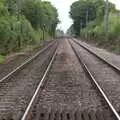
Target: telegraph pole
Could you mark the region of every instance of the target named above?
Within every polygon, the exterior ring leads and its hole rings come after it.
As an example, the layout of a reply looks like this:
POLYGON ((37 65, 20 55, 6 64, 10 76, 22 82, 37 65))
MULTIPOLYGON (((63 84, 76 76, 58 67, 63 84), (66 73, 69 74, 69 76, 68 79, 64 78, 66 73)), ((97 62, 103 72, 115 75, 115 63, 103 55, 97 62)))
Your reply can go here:
POLYGON ((81 30, 83 26, 82 20, 81 21, 81 30))
POLYGON ((81 35, 82 25, 83 27, 82 19, 80 21, 80 37, 81 35))
POLYGON ((104 31, 106 42, 108 39, 108 22, 109 10, 109 5, 108 0, 106 0, 105 3, 105 10, 104 23, 104 31))
POLYGON ((21 48, 21 39, 22 29, 21 16, 22 15, 21 10, 22 2, 20 1, 22 0, 18 1, 17 0, 16 7, 17 11, 16 9, 17 14, 17 18, 20 26, 20 29, 18 39, 18 46, 20 50, 21 48))
POLYGON ((45 23, 43 26, 43 42, 45 39, 45 23))
POLYGON ((86 33, 85 37, 87 40, 88 35, 87 31, 88 33, 87 28, 88 24, 88 20, 89 14, 87 9, 86 14, 86 33))

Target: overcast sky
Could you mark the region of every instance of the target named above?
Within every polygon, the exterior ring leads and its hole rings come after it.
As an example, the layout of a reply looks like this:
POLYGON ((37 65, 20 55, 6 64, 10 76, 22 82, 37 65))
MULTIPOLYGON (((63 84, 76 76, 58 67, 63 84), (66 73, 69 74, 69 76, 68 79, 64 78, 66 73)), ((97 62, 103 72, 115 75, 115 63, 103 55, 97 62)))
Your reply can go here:
MULTIPOLYGON (((59 16, 59 20, 60 18, 61 24, 57 26, 59 27, 57 28, 60 28, 65 31, 67 30, 72 23, 72 21, 69 17, 70 6, 74 1, 78 1, 76 0, 46 0, 49 1, 58 9, 59 16)), ((116 8, 119 9, 120 9, 120 0, 108 0, 116 4, 116 8)))

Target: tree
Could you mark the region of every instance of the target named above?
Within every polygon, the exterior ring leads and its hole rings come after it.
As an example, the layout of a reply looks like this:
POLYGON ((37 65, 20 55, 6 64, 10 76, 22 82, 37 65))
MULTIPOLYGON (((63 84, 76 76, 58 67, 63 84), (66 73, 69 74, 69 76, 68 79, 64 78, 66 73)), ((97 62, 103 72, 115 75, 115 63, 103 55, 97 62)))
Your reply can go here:
POLYGON ((47 35, 48 37, 52 36, 52 38, 55 34, 56 27, 58 23, 59 22, 58 17, 57 9, 53 6, 52 6, 50 2, 45 2, 39 0, 33 1, 35 0, 0 0, 0 54, 6 54, 9 52, 19 50, 28 45, 40 43, 40 39, 42 39, 42 30, 44 25, 45 34, 45 38, 47 35))
POLYGON ((86 27, 87 23, 86 19, 87 13, 88 15, 88 22, 95 19, 96 15, 95 9, 96 9, 94 4, 93 1, 88 0, 90 1, 84 0, 79 0, 81 1, 74 2, 71 6, 70 15, 73 20, 74 24, 73 24, 76 34, 76 35, 80 35, 81 23, 82 21, 82 28, 86 27))
MULTIPOLYGON (((105 10, 104 6, 105 8, 104 4, 104 0, 80 0, 75 2, 71 5, 70 16, 73 20, 73 24, 75 32, 75 34, 79 36, 80 34, 80 30, 87 27, 88 26, 86 26, 89 22, 94 21, 96 25, 100 24, 104 17, 104 12, 105 14, 104 10, 105 10), (89 18, 86 18, 87 17, 89 18)), ((115 7, 115 5, 109 2, 109 12, 116 12, 115 7)))
POLYGON ((56 27, 59 21, 58 18, 58 14, 56 8, 52 6, 50 2, 46 2, 45 0, 45 2, 37 1, 38 2, 30 1, 26 1, 22 10, 22 12, 31 23, 34 28, 36 29, 40 28, 43 29, 43 25, 45 25, 45 30, 49 32, 50 35, 54 36, 56 27))

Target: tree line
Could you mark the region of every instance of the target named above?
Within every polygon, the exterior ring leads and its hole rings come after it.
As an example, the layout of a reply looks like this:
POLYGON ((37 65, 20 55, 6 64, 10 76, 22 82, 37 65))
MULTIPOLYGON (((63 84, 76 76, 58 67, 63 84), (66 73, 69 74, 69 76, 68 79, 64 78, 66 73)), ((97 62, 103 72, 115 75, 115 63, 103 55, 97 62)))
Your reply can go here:
POLYGON ((107 44, 108 46, 120 49, 120 43, 118 39, 120 39, 119 37, 120 35, 120 11, 115 8, 115 4, 114 4, 110 2, 108 4, 109 7, 108 12, 109 10, 108 17, 108 40, 110 41, 106 41, 105 36, 106 33, 104 27, 105 29, 105 24, 104 20, 105 14, 105 1, 103 0, 79 0, 75 2, 71 5, 70 13, 70 17, 71 17, 73 21, 73 25, 68 29, 68 33, 71 34, 78 36, 82 36, 86 38, 94 39, 94 41, 99 43, 100 44, 107 44))
POLYGON ((45 36, 52 37, 54 37, 57 24, 59 23, 57 10, 50 2, 37 0, 0 0, 0 54, 7 54, 7 53, 15 51, 25 47, 30 44, 30 45, 37 44, 43 39, 43 29, 45 33, 45 36))

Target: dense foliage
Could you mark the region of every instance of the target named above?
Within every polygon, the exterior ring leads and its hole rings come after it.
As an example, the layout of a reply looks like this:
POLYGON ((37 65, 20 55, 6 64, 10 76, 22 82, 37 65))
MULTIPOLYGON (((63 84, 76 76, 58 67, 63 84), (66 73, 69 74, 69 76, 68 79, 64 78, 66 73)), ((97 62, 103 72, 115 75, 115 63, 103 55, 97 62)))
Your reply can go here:
POLYGON ((45 37, 50 36, 54 37, 55 33, 56 27, 59 21, 57 11, 55 7, 51 5, 51 3, 43 1, 37 0, 36 1, 32 0, 0 0, 0 54, 6 54, 13 51, 19 50, 22 48, 26 47, 27 45, 34 44, 38 44, 43 37, 43 29, 45 32, 45 37))
POLYGON ((70 16, 73 20, 73 25, 68 29, 68 33, 72 35, 81 36, 91 40, 93 40, 101 45, 105 45, 104 46, 109 48, 118 52, 120 51, 120 11, 116 10, 115 6, 113 3, 109 2, 108 7, 109 5, 108 22, 108 38, 106 42, 105 32, 106 34, 104 27, 105 29, 104 15, 105 17, 105 4, 104 0, 80 0, 75 2, 71 5, 70 16))
POLYGON ((95 7, 96 7, 93 3, 93 2, 86 0, 79 0, 81 1, 76 1, 76 2, 72 4, 71 8, 70 15, 74 22, 73 27, 74 25, 75 33, 76 35, 80 35, 80 30, 82 27, 86 27, 86 19, 88 19, 88 21, 94 20, 96 16, 96 14, 95 10, 96 12, 95 7), (90 15, 91 16, 88 15, 89 13, 90 15), (88 17, 88 18, 85 17, 89 16, 88 17))
MULTIPOLYGON (((75 32, 76 35, 80 35, 81 28, 82 29, 88 27, 88 23, 90 22, 90 25, 91 23, 93 28, 100 24, 101 24, 101 21, 102 23, 104 19, 104 15, 105 5, 104 0, 80 0, 75 2, 71 5, 70 15, 73 20, 74 23, 73 24, 75 32), (92 24, 91 22, 92 20, 92 24)), ((109 3, 109 13, 114 13, 116 12, 115 5, 111 3, 109 3)))

